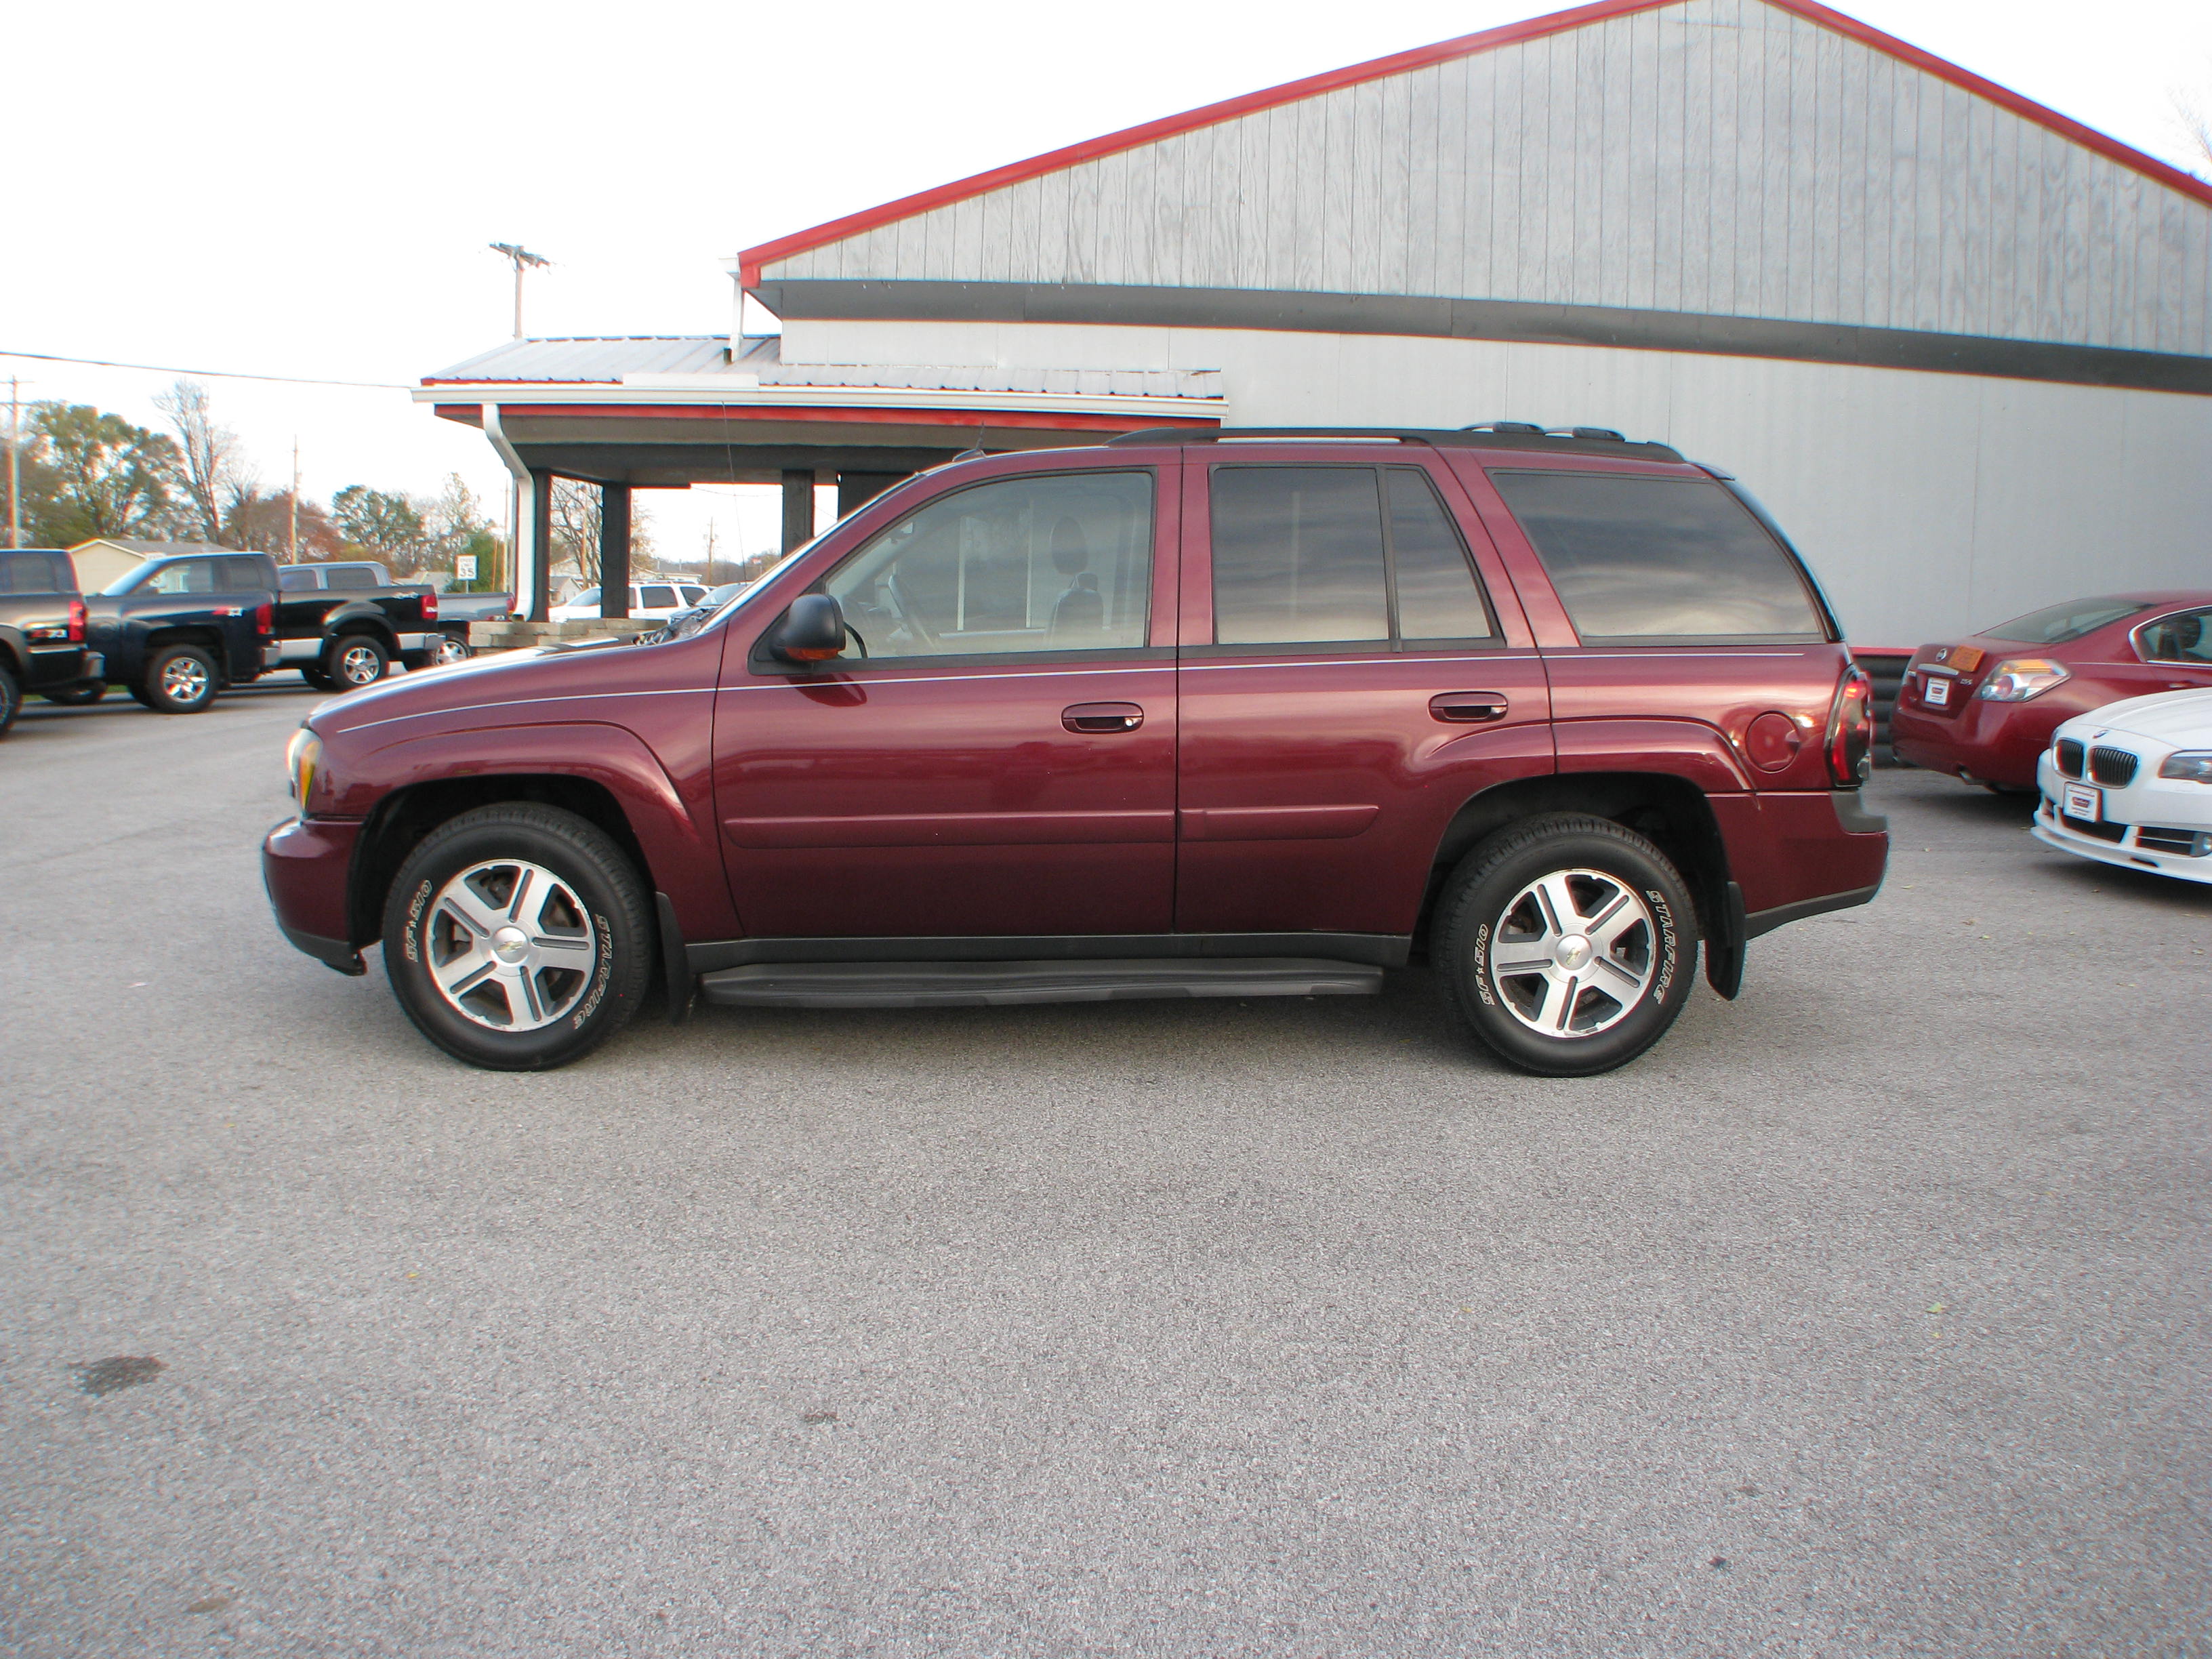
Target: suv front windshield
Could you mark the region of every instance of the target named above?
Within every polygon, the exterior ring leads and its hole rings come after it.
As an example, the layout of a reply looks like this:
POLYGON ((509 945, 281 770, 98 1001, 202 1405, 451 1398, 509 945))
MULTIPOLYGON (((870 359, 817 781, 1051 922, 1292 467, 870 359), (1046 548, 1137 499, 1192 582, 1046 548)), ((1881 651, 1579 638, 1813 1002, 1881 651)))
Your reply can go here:
POLYGON ((1984 637, 2045 646, 2065 644, 2150 607, 2143 603, 2108 598, 2073 601, 2038 611, 1980 631, 1984 637))

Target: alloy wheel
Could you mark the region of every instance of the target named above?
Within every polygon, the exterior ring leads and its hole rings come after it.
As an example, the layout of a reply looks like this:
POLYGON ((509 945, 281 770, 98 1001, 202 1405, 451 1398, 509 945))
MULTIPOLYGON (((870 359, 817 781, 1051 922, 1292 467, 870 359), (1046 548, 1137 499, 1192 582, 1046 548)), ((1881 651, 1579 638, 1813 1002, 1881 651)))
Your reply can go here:
POLYGON ((453 1008, 476 1024, 506 1032, 527 1032, 550 1025, 573 1011, 592 981, 595 952, 592 920, 573 888, 544 866, 519 860, 479 863, 452 877, 436 895, 425 930, 428 969, 441 994, 453 1008))
POLYGON ((198 702, 210 692, 211 681, 206 665, 197 657, 180 655, 161 665, 161 687, 163 696, 175 702, 187 705, 198 702))
POLYGON ((1551 1037, 1588 1037, 1612 1028, 1635 1009, 1650 991, 1656 964, 1657 933, 1651 911, 1637 891, 1613 875, 1587 868, 1555 871, 1526 884, 1504 909, 1496 922, 1490 955, 1489 974, 1502 1006, 1527 1029, 1551 1037))
POLYGON ((373 644, 357 643, 344 647, 337 656, 337 678, 346 686, 359 687, 373 684, 381 677, 384 662, 382 655, 373 644))

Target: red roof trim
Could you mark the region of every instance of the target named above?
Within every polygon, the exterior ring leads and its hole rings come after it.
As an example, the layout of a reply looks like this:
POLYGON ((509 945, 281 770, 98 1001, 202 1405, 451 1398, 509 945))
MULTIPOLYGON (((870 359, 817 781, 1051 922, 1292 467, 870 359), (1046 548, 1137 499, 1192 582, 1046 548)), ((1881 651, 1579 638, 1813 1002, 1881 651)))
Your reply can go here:
MULTIPOLYGON (((741 284, 749 290, 759 287, 763 265, 960 201, 1107 155, 1328 92, 1676 3, 1673 0, 1601 0, 1594 3, 1414 49, 1206 106, 981 173, 749 248, 738 255, 741 284)), ((1984 98, 2200 202, 2212 206, 2212 185, 1972 72, 1813 0, 1766 0, 1766 3, 1824 27, 1984 98)))

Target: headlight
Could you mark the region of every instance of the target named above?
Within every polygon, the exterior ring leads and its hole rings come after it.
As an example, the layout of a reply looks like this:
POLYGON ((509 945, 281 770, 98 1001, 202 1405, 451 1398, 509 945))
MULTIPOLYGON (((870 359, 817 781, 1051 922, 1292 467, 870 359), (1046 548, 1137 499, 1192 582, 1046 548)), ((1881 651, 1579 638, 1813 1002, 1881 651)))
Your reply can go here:
POLYGON ((2158 774, 2160 778, 2212 784, 2212 750, 2179 751, 2169 756, 2161 764, 2158 774))
POLYGON ((2042 659, 2007 659, 1997 663, 1976 694, 1979 699, 2003 702, 2023 702, 2046 692, 2070 678, 2069 671, 2059 663, 2042 659))
POLYGON ((286 753, 286 764, 291 795, 304 814, 321 763, 323 746, 319 737, 304 725, 289 741, 286 753))

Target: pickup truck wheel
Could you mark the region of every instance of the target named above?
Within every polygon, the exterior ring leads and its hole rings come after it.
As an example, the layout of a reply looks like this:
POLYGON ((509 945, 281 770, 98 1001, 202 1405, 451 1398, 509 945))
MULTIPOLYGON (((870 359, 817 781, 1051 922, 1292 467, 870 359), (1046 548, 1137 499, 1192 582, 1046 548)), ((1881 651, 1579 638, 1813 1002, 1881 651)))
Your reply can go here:
POLYGON ((198 713, 211 702, 221 686, 214 659, 200 647, 179 644, 157 649, 149 661, 143 684, 142 702, 155 712, 167 714, 198 713))
POLYGON ((466 660, 472 655, 472 649, 465 639, 449 634, 442 635, 431 659, 432 666, 440 666, 466 660))
POLYGON ((378 640, 368 635, 347 635, 334 641, 325 653, 322 670, 333 684, 333 689, 343 691, 362 688, 382 679, 387 670, 390 654, 378 640))
POLYGON ((1533 819, 1499 831, 1469 854, 1449 880, 1438 904, 1436 929, 1443 994, 1452 1012, 1494 1054, 1521 1070, 1547 1076, 1585 1076, 1615 1069, 1644 1053, 1667 1032, 1689 994, 1698 945, 1694 908, 1682 878, 1656 846, 1616 823, 1577 814, 1533 819))
POLYGON ((326 692, 335 692, 338 688, 336 682, 319 665, 308 663, 299 669, 302 680, 312 688, 326 692))
POLYGON ((40 693, 48 702, 63 706, 82 706, 97 702, 104 697, 108 688, 104 682, 92 682, 46 689, 40 693))
POLYGON ((21 711, 23 696, 20 684, 11 669, 0 665, 0 736, 3 736, 15 722, 21 711))
POLYGON ((628 858, 606 833, 574 814, 544 805, 513 803, 471 811, 434 830, 406 859, 386 898, 383 933, 386 975, 403 1009, 425 1037, 459 1059, 490 1070, 537 1070, 563 1065, 589 1052, 629 1022, 650 984, 656 936, 648 893, 628 858))

